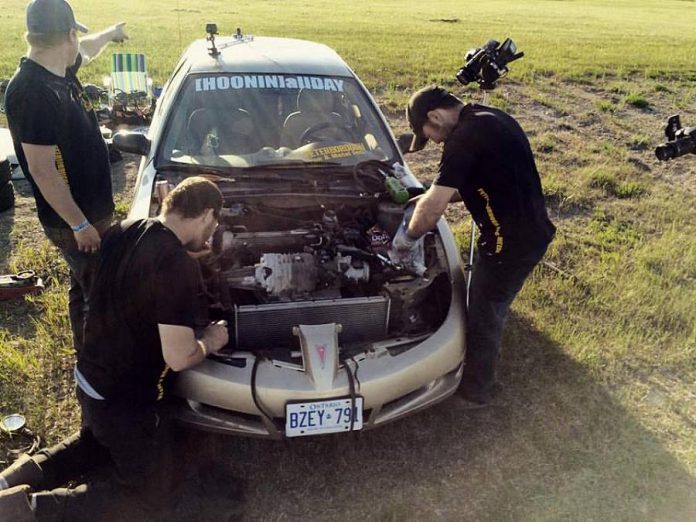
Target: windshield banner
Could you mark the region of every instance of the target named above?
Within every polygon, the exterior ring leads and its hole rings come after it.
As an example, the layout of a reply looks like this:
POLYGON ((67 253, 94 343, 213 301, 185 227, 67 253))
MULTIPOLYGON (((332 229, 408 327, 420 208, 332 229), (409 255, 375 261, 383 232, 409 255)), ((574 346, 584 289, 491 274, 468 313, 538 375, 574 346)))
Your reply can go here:
POLYGON ((309 160, 328 160, 344 158, 364 154, 366 150, 363 144, 357 143, 346 144, 319 148, 308 151, 305 157, 309 160))
POLYGON ((218 75, 209 77, 197 78, 195 82, 195 92, 237 89, 304 89, 343 92, 344 80, 324 77, 306 76, 268 75, 218 75))

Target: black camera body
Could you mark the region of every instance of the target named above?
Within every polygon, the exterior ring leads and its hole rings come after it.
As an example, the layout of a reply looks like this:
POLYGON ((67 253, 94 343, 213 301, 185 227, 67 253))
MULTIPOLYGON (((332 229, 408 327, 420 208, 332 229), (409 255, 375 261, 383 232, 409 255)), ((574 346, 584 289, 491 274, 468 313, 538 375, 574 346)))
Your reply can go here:
POLYGON ((668 120, 665 129, 665 135, 669 141, 658 146, 655 150, 656 157, 661 161, 667 161, 684 155, 690 153, 696 154, 696 127, 690 127, 686 128, 682 127, 679 115, 673 115, 668 120))
POLYGON ((496 81, 507 74, 508 70, 507 64, 524 56, 523 52, 518 52, 515 44, 509 37, 501 44, 495 40, 490 40, 480 48, 469 50, 465 56, 465 63, 456 75, 458 81, 465 85, 476 81, 482 90, 493 90, 496 85, 496 81))

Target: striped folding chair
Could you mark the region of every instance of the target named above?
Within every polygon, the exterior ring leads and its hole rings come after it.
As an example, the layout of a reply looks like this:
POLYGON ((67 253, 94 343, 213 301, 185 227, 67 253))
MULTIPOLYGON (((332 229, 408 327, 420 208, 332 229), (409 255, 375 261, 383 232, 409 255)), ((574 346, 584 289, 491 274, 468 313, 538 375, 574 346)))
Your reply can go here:
POLYGON ((128 98, 138 93, 144 93, 149 101, 152 97, 151 84, 148 77, 145 58, 145 54, 127 53, 114 53, 112 56, 112 67, 110 87, 110 96, 117 99, 121 96, 128 98))

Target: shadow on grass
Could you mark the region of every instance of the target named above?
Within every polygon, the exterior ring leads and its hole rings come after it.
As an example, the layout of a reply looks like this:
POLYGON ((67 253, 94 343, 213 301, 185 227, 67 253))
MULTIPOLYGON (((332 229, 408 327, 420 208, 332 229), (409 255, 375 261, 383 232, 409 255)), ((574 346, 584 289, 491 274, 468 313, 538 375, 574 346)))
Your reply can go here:
POLYGON ((187 432, 189 465, 211 458, 228 463, 232 471, 247 481, 246 516, 249 520, 339 520, 367 518, 373 520, 688 520, 696 515, 696 479, 580 365, 521 317, 513 315, 508 323, 504 355, 499 377, 505 388, 494 404, 484 410, 465 410, 456 396, 422 413, 356 437, 332 436, 276 442, 187 432))

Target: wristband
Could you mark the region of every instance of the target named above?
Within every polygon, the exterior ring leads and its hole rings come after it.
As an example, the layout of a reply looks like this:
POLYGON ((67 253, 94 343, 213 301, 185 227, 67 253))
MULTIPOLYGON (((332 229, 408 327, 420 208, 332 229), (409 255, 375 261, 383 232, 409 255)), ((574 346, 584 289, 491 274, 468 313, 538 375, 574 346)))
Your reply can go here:
POLYGON ((74 233, 78 233, 82 231, 91 226, 90 221, 86 220, 81 223, 75 226, 71 226, 71 228, 74 233))
POLYGON ((198 340, 197 343, 204 358, 207 358, 208 354, 208 351, 203 341, 202 340, 198 340))

